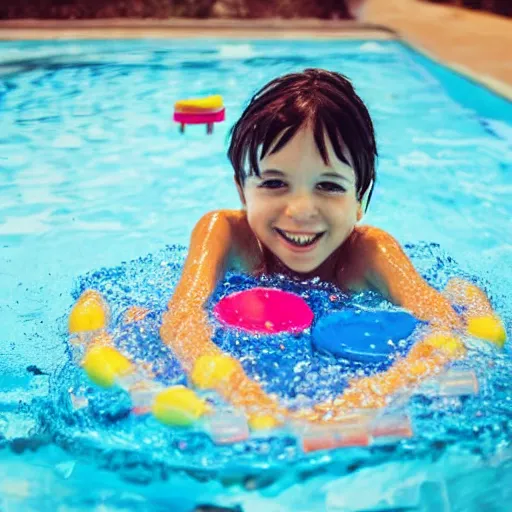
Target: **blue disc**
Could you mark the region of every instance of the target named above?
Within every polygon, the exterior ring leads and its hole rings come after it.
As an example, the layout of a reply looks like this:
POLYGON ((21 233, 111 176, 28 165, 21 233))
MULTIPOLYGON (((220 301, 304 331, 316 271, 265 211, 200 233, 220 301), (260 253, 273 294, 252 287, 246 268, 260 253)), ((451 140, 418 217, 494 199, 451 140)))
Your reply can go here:
POLYGON ((379 363, 384 362, 397 354, 403 354, 407 352, 412 343, 410 336, 420 321, 408 313, 401 311, 373 311, 348 308, 348 309, 324 316, 316 323, 312 333, 312 343, 315 348, 349 360, 367 363, 379 363))

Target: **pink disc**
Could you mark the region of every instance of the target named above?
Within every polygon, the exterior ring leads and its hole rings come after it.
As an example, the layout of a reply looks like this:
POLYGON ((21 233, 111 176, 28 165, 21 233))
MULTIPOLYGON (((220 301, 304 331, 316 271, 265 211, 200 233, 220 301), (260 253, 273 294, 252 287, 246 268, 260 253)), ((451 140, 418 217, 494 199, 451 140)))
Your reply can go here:
POLYGON ((186 124, 198 124, 217 123, 225 120, 225 108, 220 109, 222 110, 211 112, 174 112, 173 117, 174 121, 186 124))
POLYGON ((305 301, 297 295, 276 289, 256 287, 250 290, 234 293, 221 299, 214 307, 214 314, 223 324, 254 333, 263 333, 267 334, 284 332, 297 333, 311 326, 314 317, 313 312, 305 301))

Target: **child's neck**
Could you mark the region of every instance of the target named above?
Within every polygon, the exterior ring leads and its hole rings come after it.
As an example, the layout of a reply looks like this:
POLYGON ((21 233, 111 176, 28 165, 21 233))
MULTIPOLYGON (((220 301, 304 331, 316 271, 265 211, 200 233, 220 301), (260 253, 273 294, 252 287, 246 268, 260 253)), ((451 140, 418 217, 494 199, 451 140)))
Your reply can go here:
POLYGON ((288 267, 274 254, 264 246, 262 246, 263 256, 262 268, 258 272, 258 274, 282 274, 286 276, 303 280, 318 278, 322 281, 332 283, 338 285, 337 273, 339 265, 339 261, 342 259, 341 254, 344 250, 346 244, 346 240, 325 260, 316 268, 308 272, 298 272, 293 270, 288 267))

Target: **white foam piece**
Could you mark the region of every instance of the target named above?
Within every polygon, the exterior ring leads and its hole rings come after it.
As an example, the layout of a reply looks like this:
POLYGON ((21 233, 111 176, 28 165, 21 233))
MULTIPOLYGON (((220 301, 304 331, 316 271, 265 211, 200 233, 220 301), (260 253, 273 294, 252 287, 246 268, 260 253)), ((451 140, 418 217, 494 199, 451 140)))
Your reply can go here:
POLYGON ((249 44, 227 44, 225 45, 220 45, 218 48, 219 55, 224 59, 240 59, 253 57, 257 55, 257 54, 253 47, 249 44))
POLYGON ((383 45, 376 42, 369 41, 364 43, 360 46, 359 51, 365 53, 390 53, 391 50, 383 45))

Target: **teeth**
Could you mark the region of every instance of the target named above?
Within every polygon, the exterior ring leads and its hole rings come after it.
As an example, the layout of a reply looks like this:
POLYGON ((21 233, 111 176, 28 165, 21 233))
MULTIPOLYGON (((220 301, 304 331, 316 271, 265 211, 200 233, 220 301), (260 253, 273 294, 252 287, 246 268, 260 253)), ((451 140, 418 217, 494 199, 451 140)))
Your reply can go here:
POLYGON ((288 232, 285 231, 281 231, 284 236, 290 241, 298 245, 307 245, 311 243, 316 237, 318 235, 301 235, 288 232))

